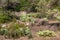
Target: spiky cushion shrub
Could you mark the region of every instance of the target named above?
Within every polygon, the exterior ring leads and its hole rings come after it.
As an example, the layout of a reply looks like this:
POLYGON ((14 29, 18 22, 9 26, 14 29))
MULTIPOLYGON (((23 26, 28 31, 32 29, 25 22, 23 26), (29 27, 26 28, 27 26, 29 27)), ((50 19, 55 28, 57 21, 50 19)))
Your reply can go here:
POLYGON ((56 33, 54 31, 46 30, 44 31, 39 31, 38 34, 40 36, 48 37, 52 37, 56 36, 56 33))

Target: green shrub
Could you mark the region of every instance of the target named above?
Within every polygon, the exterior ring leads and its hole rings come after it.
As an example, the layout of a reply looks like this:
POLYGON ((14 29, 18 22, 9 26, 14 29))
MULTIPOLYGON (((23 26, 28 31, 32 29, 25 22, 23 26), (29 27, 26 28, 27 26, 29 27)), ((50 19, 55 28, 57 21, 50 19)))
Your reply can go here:
POLYGON ((58 9, 51 9, 53 10, 49 9, 46 13, 48 14, 47 17, 49 19, 53 18, 51 19, 56 20, 59 15, 60 15, 60 13, 58 9))
POLYGON ((19 2, 15 7, 15 11, 19 12, 21 7, 19 2))
POLYGON ((46 13, 40 13, 36 16, 39 18, 46 18, 48 14, 46 13))
POLYGON ((56 20, 60 21, 60 16, 58 16, 57 15, 56 20))
POLYGON ((3 23, 11 21, 13 19, 11 17, 5 14, 1 13, 0 16, 0 23, 3 23))
POLYGON ((39 13, 29 13, 31 14, 27 14, 27 16, 35 18, 47 18, 48 14, 46 12, 45 14, 39 13))
POLYGON ((30 17, 39 18, 41 16, 40 13, 30 13, 26 15, 30 17))
POLYGON ((46 36, 51 37, 56 36, 55 32, 53 31, 46 30, 44 31, 39 31, 38 34, 40 36, 48 37, 46 36))
POLYGON ((8 32, 8 30, 3 28, 1 28, 0 31, 0 35, 6 35, 8 32))
POLYGON ((47 13, 43 14, 45 13, 29 13, 31 14, 27 14, 27 16, 37 18, 43 18, 47 17, 48 14, 47 13))
POLYGON ((27 0, 28 1, 24 0, 19 0, 20 6, 20 10, 23 11, 27 9, 28 9, 28 8, 30 5, 29 1, 27 0))
POLYGON ((0 30, 0 35, 2 35, 6 37, 7 38, 18 38, 22 36, 28 36, 29 35, 30 37, 31 33, 31 32, 29 28, 23 24, 22 25, 14 22, 12 23, 7 27, 1 27, 0 30))
POLYGON ((32 17, 27 16, 26 14, 21 14, 20 19, 21 21, 26 22, 34 22, 34 18, 32 17))
POLYGON ((47 0, 42 0, 44 1, 40 0, 39 0, 37 4, 37 7, 36 8, 38 12, 40 12, 45 13, 47 10, 48 9, 47 6, 48 5, 50 0, 47 2, 47 0))

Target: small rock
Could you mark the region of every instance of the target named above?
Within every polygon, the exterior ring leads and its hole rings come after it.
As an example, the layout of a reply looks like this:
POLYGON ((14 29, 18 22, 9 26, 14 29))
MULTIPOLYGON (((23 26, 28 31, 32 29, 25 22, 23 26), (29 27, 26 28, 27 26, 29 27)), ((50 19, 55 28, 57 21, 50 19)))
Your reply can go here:
POLYGON ((8 25, 4 24, 3 23, 2 27, 6 27, 8 25))
POLYGON ((27 25, 29 25, 28 21, 26 24, 27 25))

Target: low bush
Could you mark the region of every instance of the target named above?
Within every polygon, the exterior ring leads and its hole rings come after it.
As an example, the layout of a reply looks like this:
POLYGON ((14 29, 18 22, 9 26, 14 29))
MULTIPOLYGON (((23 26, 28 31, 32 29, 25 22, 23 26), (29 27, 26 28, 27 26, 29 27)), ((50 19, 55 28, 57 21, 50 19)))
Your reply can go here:
POLYGON ((46 30, 44 31, 39 31, 38 34, 40 36, 48 37, 46 36, 51 37, 57 36, 56 35, 54 31, 53 31, 46 30))
POLYGON ((46 13, 40 13, 36 16, 39 18, 46 18, 48 14, 46 13))
POLYGON ((26 0, 28 1, 24 0, 19 0, 20 6, 20 10, 23 11, 28 9, 29 7, 30 9, 30 1, 26 0))
POLYGON ((49 19, 53 18, 51 19, 55 20, 60 18, 59 17, 60 13, 58 9, 51 9, 53 10, 49 9, 46 13, 48 14, 47 17, 49 19))
POLYGON ((12 20, 12 18, 6 14, 0 13, 0 23, 4 23, 8 22, 12 20))
POLYGON ((15 7, 15 11, 19 12, 20 10, 20 6, 21 8, 20 3, 17 3, 15 7))
POLYGON ((31 13, 27 14, 27 16, 37 18, 43 18, 47 17, 48 14, 46 13, 31 13))
POLYGON ((8 32, 8 30, 4 28, 1 28, 0 31, 0 35, 6 35, 8 32))
POLYGON ((30 29, 26 26, 22 24, 22 25, 14 22, 12 23, 7 27, 1 27, 0 30, 0 35, 2 35, 6 37, 7 38, 18 38, 22 36, 28 36, 28 34, 30 38, 31 33, 30 29))
POLYGON ((57 15, 56 20, 60 21, 60 16, 58 16, 57 15))
POLYGON ((20 19, 21 21, 26 22, 34 22, 34 18, 32 17, 27 16, 26 14, 21 14, 20 19))

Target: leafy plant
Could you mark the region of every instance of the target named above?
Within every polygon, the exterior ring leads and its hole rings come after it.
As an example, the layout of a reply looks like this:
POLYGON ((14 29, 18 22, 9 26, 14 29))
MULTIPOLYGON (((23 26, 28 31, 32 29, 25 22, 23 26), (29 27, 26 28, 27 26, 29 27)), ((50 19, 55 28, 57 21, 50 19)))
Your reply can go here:
POLYGON ((57 36, 56 35, 56 33, 54 31, 46 30, 44 31, 39 31, 38 34, 40 36, 48 37, 46 36, 51 37, 57 36))
POLYGON ((58 16, 57 15, 56 20, 60 21, 60 16, 58 16))
POLYGON ((29 35, 30 36, 31 35, 31 31, 30 30, 26 25, 22 24, 19 24, 14 22, 12 23, 7 27, 5 28, 1 27, 0 30, 0 35, 2 35, 6 37, 7 38, 18 38, 22 36, 26 36, 29 35))
POLYGON ((3 23, 8 22, 12 20, 12 18, 6 14, 0 13, 0 23, 3 23))
POLYGON ((34 18, 30 17, 25 14, 21 14, 20 19, 21 21, 26 22, 34 22, 34 18))
POLYGON ((24 0, 19 0, 20 6, 20 10, 23 11, 27 9, 30 5, 29 1, 27 0, 28 1, 24 0))
POLYGON ((49 19, 53 18, 51 19, 53 20, 59 20, 59 17, 60 13, 58 9, 50 9, 46 12, 48 14, 47 17, 49 19))
POLYGON ((3 28, 1 28, 0 31, 0 35, 6 35, 8 32, 8 30, 3 28))
POLYGON ((15 7, 15 11, 19 12, 20 10, 20 6, 21 8, 20 3, 17 3, 15 7))
POLYGON ((46 13, 31 13, 27 14, 27 16, 37 18, 43 18, 47 17, 48 14, 46 13))

